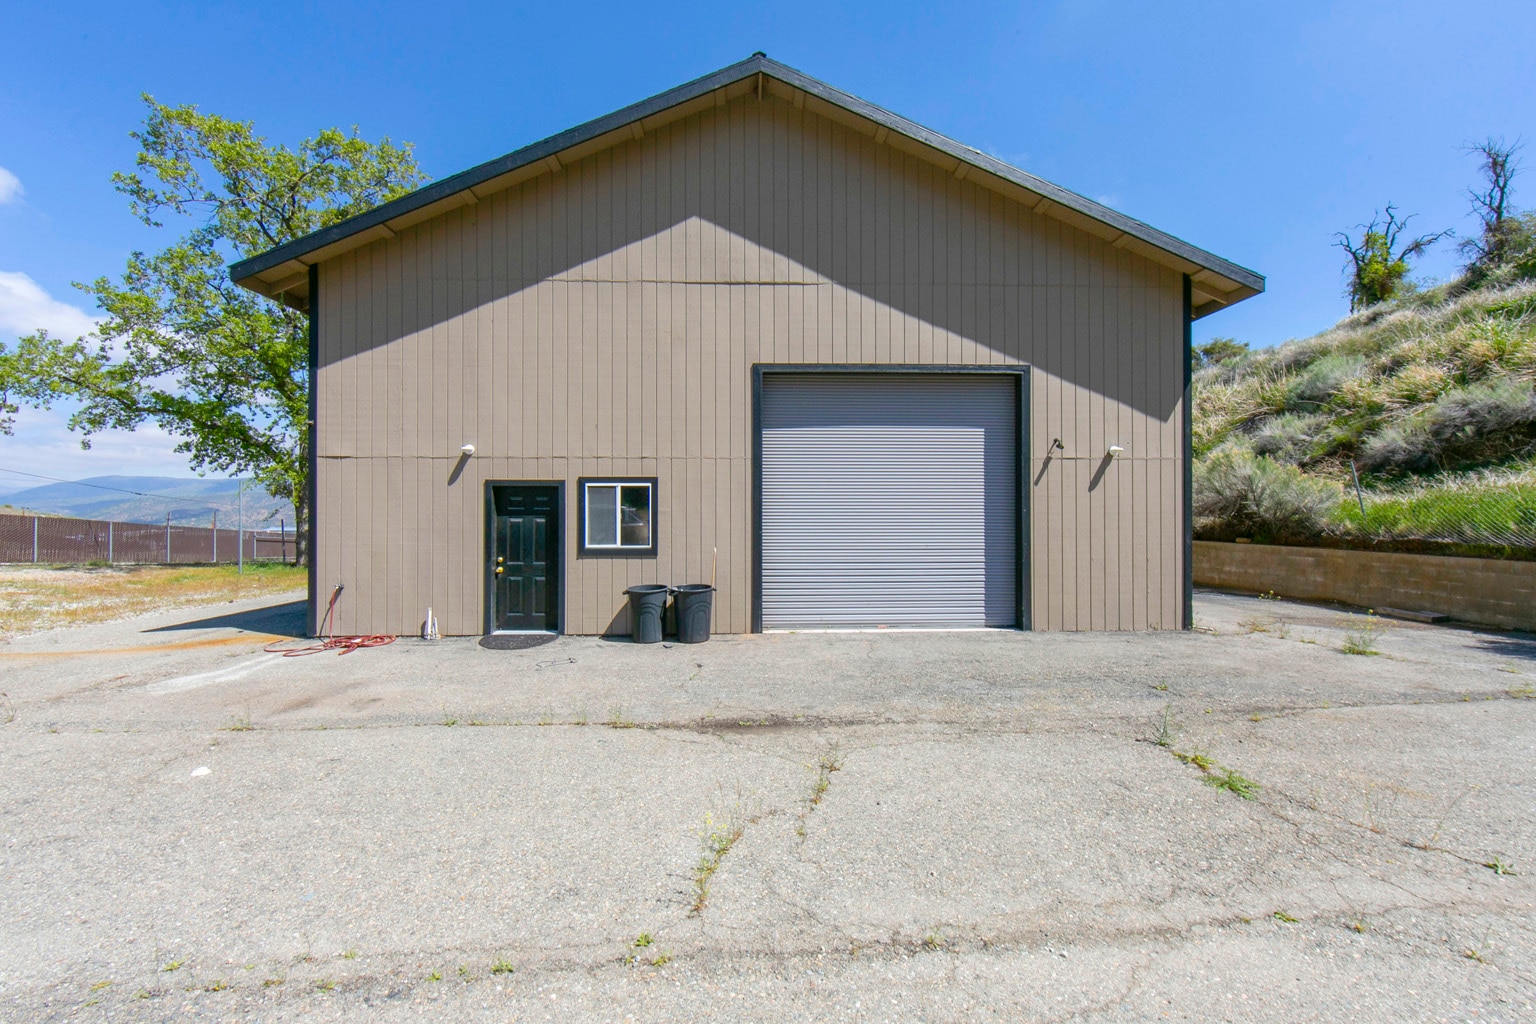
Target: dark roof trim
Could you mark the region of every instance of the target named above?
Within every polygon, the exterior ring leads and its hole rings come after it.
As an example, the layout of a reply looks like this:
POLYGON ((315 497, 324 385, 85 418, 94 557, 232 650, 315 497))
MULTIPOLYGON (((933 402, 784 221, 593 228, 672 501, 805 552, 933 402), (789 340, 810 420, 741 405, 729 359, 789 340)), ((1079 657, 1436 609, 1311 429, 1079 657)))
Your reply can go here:
POLYGON ((238 282, 490 180, 544 160, 560 152, 757 74, 766 75, 917 141, 1147 243, 1256 292, 1264 291, 1265 277, 1139 221, 966 146, 764 56, 756 56, 439 181, 386 204, 230 266, 231 278, 238 282))

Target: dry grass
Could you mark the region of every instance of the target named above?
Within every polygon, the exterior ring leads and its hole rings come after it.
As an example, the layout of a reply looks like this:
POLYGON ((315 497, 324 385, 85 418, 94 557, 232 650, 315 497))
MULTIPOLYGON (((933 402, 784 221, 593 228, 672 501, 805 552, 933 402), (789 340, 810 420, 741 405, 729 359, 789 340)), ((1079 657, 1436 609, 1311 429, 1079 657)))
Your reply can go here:
POLYGON ((241 600, 295 591, 305 587, 306 572, 286 565, 248 564, 243 575, 233 566, 129 566, 105 568, 0 566, 0 638, 62 626, 90 624, 184 606, 241 600))

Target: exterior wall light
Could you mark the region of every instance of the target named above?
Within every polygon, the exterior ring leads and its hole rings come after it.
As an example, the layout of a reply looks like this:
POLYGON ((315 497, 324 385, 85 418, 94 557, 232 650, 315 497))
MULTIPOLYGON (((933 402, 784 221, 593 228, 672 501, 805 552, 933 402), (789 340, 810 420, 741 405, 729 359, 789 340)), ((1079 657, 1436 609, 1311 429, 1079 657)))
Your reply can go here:
POLYGON ((470 456, 474 454, 476 450, 475 444, 464 444, 459 450, 463 455, 470 456))
POLYGON ((1110 458, 1115 458, 1121 455, 1124 451, 1123 446, 1117 445, 1112 445, 1108 447, 1106 455, 1110 458))

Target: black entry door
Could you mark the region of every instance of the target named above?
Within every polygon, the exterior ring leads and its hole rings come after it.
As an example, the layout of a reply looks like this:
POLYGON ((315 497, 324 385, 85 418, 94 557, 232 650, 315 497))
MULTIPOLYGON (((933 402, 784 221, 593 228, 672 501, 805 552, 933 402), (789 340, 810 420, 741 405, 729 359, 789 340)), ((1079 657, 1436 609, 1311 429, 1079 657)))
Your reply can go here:
POLYGON ((493 599, 492 628, 499 630, 558 631, 558 490, 550 487, 518 485, 492 485, 493 520, 490 570, 493 599))

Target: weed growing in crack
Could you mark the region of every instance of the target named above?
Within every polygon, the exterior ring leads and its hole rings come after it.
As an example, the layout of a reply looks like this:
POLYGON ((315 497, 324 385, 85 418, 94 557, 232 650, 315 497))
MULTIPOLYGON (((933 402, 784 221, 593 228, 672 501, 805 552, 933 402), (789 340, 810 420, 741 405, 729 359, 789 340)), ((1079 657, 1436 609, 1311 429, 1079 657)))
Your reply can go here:
POLYGON ((324 992, 334 992, 337 987, 337 983, 329 979, 321 979, 316 981, 314 986, 317 991, 324 992))
POLYGON ((262 988, 269 988, 283 985, 287 979, 283 977, 270 977, 265 979, 262 983, 262 988))
POLYGON ((944 936, 936 930, 926 935, 923 941, 923 945, 931 951, 937 951, 943 949, 946 943, 944 936))
POLYGON ((538 719, 536 725, 543 727, 552 726, 556 720, 552 709, 542 713, 538 719))
POLYGON ((1215 788, 1231 792, 1245 800, 1255 800, 1261 787, 1258 783, 1241 775, 1234 770, 1221 765, 1212 757, 1198 752, 1186 753, 1169 747, 1169 751, 1175 758, 1183 763, 1197 768, 1202 774, 1204 783, 1215 788))
POLYGON ((808 801, 811 807, 818 806, 830 786, 830 773, 840 771, 843 763, 838 747, 834 745, 822 754, 815 766, 808 766, 814 771, 815 775, 808 801))
POLYGON ((1364 656, 1375 656, 1381 653, 1377 647, 1376 642, 1385 629, 1372 610, 1368 609, 1363 621, 1357 616, 1351 616, 1349 620, 1351 627, 1347 632, 1340 648, 1343 653, 1364 656))
POLYGON ((610 710, 609 718, 606 724, 611 728, 618 729, 626 729, 635 728, 635 722, 628 718, 623 707, 616 707, 610 710))
POLYGON ((1364 934, 1369 931, 1369 923, 1362 917, 1358 916, 1346 920, 1346 926, 1352 931, 1359 934, 1364 934))
POLYGON ((1483 862, 1481 865, 1493 871, 1496 875, 1505 876, 1513 876, 1517 874, 1513 863, 1505 862, 1500 858, 1496 857, 1487 862, 1483 862))
POLYGON ((445 727, 453 727, 458 723, 458 719, 455 717, 444 717, 439 723, 445 727))
POLYGON ((693 873, 695 897, 689 913, 694 916, 699 914, 707 902, 712 878, 717 871, 723 858, 743 834, 745 825, 737 808, 718 820, 712 812, 706 814, 700 834, 702 849, 693 873))
POLYGON ((673 959, 672 954, 669 950, 663 950, 656 956, 649 961, 652 967, 659 967, 668 963, 673 959))
POLYGON ((1176 726, 1172 717, 1172 703, 1164 705, 1160 719, 1158 730, 1153 741, 1155 745, 1165 748, 1171 748, 1176 735, 1176 726))
POLYGON ((1256 800, 1257 791, 1261 788, 1258 784, 1229 768, 1217 768, 1205 776, 1204 781, 1207 785, 1231 792, 1246 800, 1256 800))
POLYGON ((435 969, 426 976, 426 980, 429 982, 441 982, 443 977, 440 971, 435 969))
POLYGON ((647 932, 642 932, 633 942, 634 948, 642 948, 649 947, 653 942, 653 936, 647 932))
POLYGON ((1275 911, 1272 916, 1276 921, 1287 924, 1298 923, 1299 919, 1282 911, 1275 911))
POLYGON ((16 713, 14 704, 9 697, 7 693, 0 692, 0 701, 3 701, 4 710, 0 712, 0 724, 12 724, 16 719, 16 713))
POLYGON ((244 714, 233 719, 229 724, 224 727, 224 731, 235 732, 255 731, 252 723, 250 711, 248 709, 244 714))
POLYGON ((577 711, 571 723, 576 726, 586 726, 589 720, 588 715, 584 708, 577 711))
POLYGON ((160 969, 163 972, 173 972, 185 965, 186 959, 174 959, 164 964, 160 969))
POLYGON ((491 965, 489 970, 492 975, 506 975, 514 973, 515 967, 507 959, 502 959, 495 962, 491 965))

